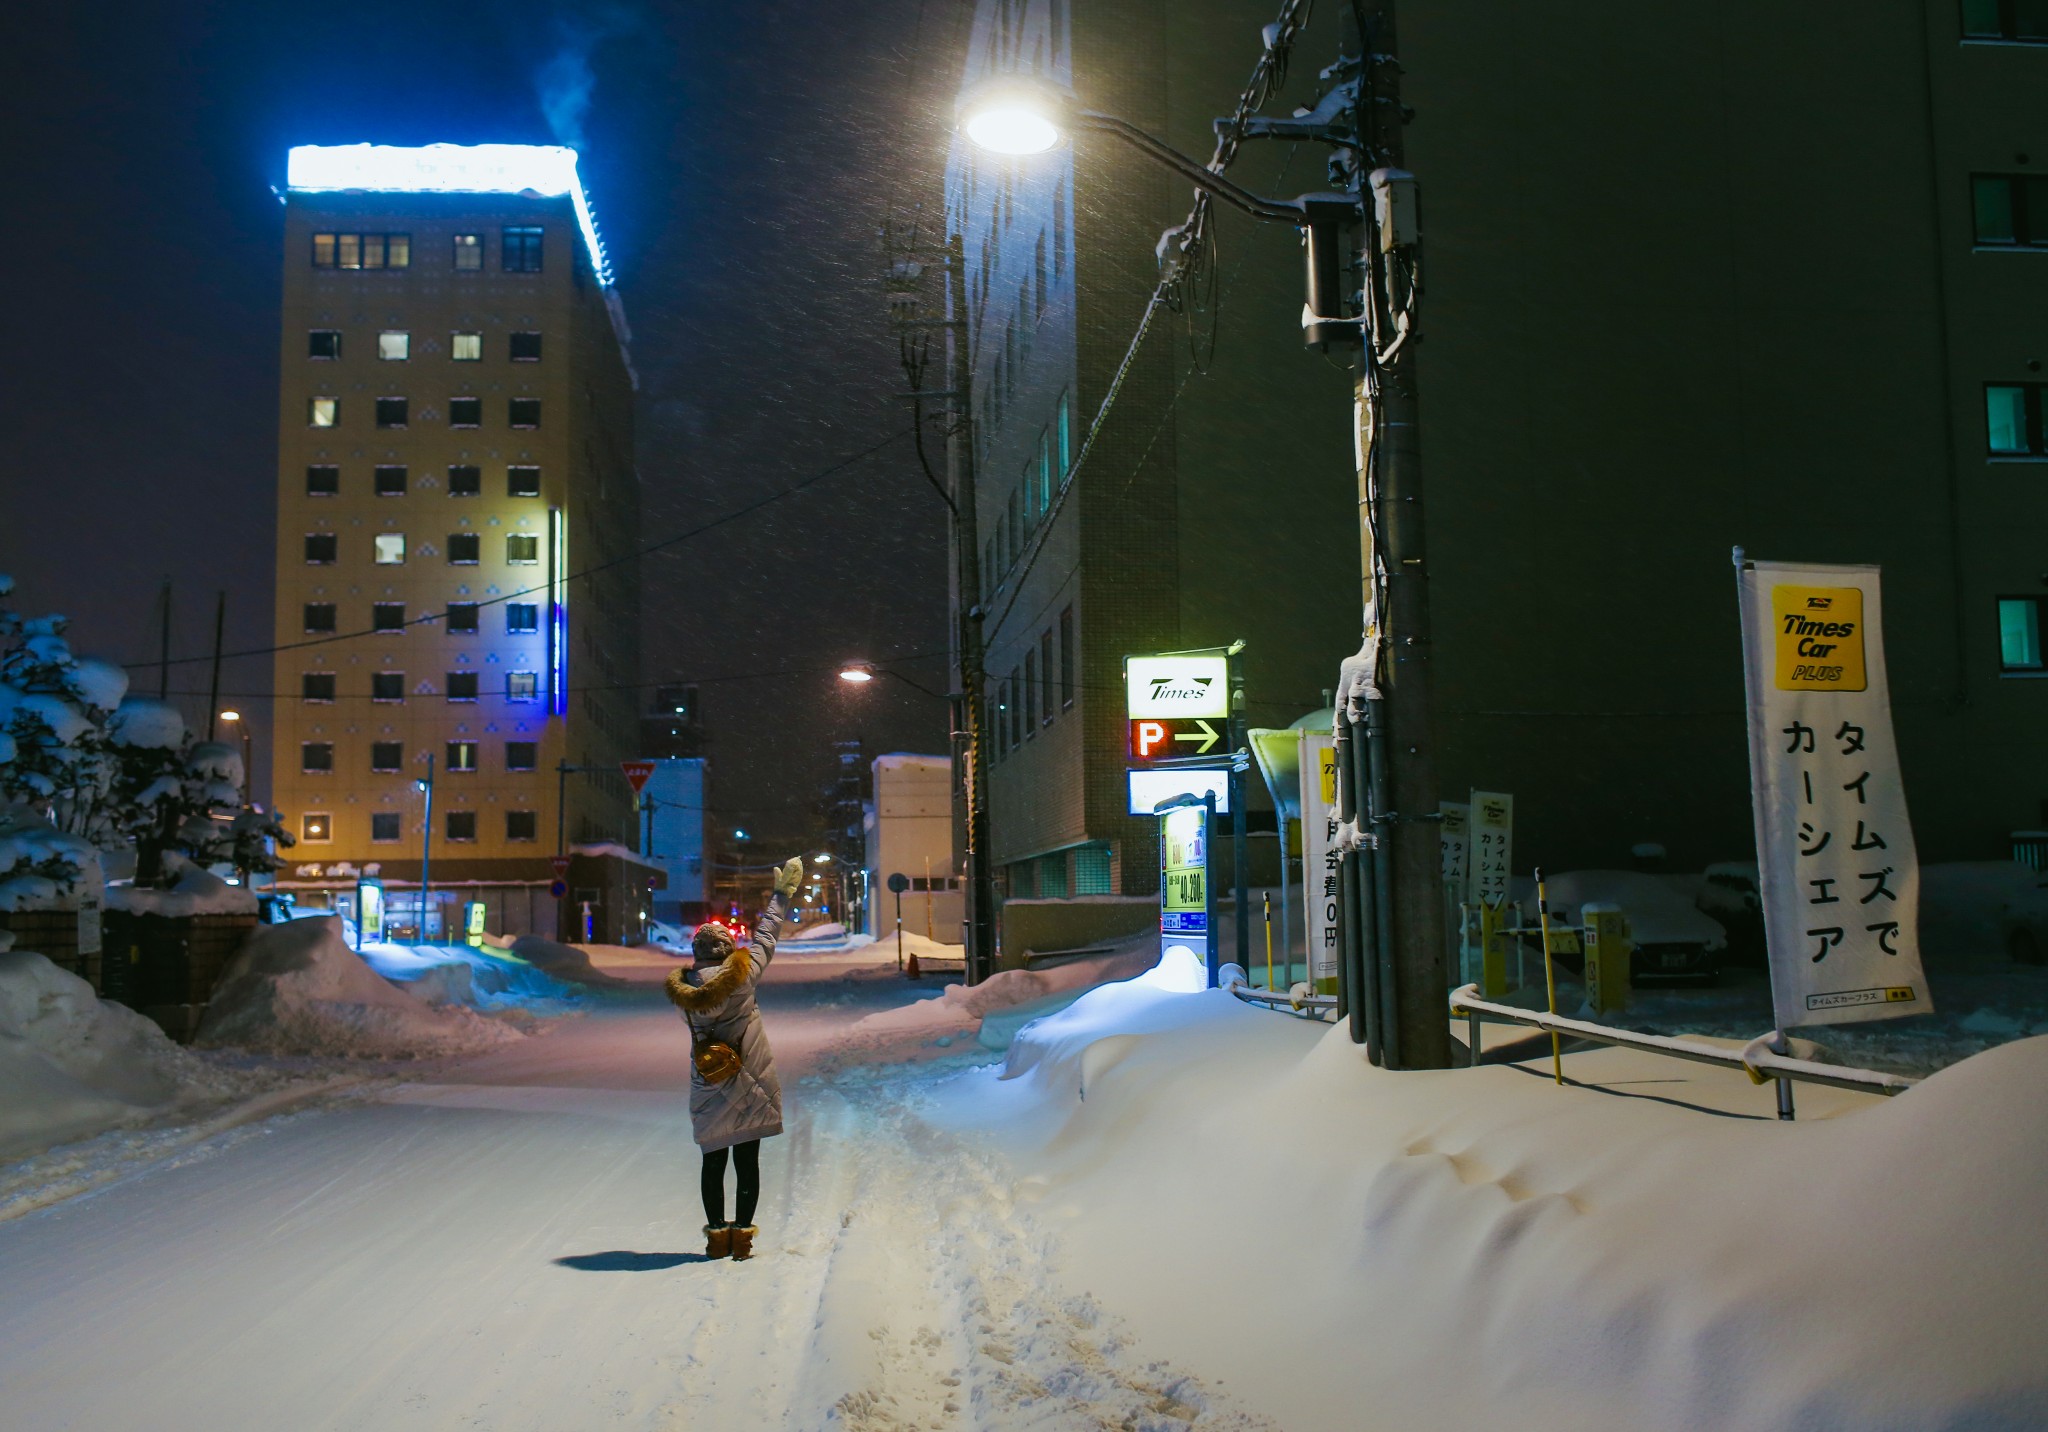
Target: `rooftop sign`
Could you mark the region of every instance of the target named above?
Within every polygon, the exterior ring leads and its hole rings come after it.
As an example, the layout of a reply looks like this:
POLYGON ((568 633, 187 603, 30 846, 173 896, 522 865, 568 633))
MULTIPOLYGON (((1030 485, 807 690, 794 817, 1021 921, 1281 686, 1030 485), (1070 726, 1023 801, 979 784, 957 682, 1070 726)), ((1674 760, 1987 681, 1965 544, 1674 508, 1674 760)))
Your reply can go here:
POLYGON ((611 286, 612 276, 577 169, 578 152, 568 147, 508 144, 465 146, 444 144, 410 147, 364 144, 340 146, 296 146, 287 153, 287 189, 299 192, 492 193, 570 196, 597 276, 602 285, 611 286))

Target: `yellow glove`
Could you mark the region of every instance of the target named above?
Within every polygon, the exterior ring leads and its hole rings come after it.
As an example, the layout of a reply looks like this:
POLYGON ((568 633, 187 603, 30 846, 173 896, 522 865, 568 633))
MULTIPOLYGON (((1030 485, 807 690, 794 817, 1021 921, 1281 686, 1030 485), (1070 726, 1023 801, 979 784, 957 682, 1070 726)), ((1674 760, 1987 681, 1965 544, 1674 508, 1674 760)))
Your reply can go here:
POLYGON ((776 893, 785 897, 793 896, 801 883, 802 875, 802 862, 800 857, 792 857, 780 867, 774 878, 774 889, 776 893))

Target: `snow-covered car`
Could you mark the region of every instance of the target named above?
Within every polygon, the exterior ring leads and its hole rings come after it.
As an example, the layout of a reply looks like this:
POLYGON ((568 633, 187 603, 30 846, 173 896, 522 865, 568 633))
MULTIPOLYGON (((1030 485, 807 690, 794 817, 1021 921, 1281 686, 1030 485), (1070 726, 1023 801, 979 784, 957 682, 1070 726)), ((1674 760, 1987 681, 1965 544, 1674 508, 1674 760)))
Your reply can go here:
POLYGON ((1721 925, 1728 939, 1722 962, 1727 965, 1762 968, 1766 963, 1765 942, 1761 904, 1759 867, 1753 862, 1721 862, 1707 866, 1694 889, 1694 904, 1700 911, 1721 925))
POLYGON ((1662 981, 1717 982, 1727 941, 1725 929, 1664 877, 1643 872, 1597 870, 1565 872, 1546 881, 1552 917, 1577 926, 1584 904, 1602 902, 1617 905, 1626 913, 1634 946, 1631 962, 1631 982, 1641 984, 1662 981))
POLYGON ((689 952, 691 939, 695 927, 686 927, 664 921, 650 919, 647 926, 646 942, 680 952, 689 952))
POLYGON ((2026 965, 2048 964, 2048 874, 2041 874, 2032 883, 2009 895, 2001 911, 1999 927, 2002 947, 2013 962, 2026 965))

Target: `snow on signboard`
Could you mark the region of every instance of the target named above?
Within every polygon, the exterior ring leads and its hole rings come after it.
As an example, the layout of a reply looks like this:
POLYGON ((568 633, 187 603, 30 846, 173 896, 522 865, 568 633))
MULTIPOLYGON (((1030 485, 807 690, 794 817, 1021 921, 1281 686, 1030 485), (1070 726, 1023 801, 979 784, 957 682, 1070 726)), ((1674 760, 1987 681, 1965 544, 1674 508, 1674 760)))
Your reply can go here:
POLYGON ((1299 732, 1299 769, 1302 774, 1301 814, 1303 889, 1306 911, 1305 935, 1310 980, 1317 993, 1336 994, 1339 976, 1338 915, 1338 872, 1341 857, 1335 846, 1338 831, 1336 759, 1332 732, 1304 729, 1299 732))
POLYGON ((1744 560, 1737 554, 1754 816, 1777 1027, 1848 1023, 1926 1013, 1933 1009, 1917 945, 1919 873, 1890 719, 1877 566, 1792 565, 1744 560))

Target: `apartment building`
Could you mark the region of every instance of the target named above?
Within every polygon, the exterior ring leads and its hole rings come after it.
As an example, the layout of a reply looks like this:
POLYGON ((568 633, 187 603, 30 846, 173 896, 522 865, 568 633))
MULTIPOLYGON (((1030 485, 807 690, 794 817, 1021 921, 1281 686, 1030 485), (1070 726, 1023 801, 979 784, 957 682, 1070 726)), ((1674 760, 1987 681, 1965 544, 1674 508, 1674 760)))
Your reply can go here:
MULTIPOLYGON (((519 145, 388 147, 364 145, 293 149, 285 199, 273 789, 299 840, 282 886, 342 895, 360 872, 379 871, 400 913, 426 859, 432 885, 486 900, 492 929, 558 928, 549 857, 575 847, 636 844, 632 797, 616 763, 638 753, 638 580, 631 553, 639 520, 627 332, 571 150, 519 145)), ((619 882, 591 865, 574 877, 578 906, 619 882)))

